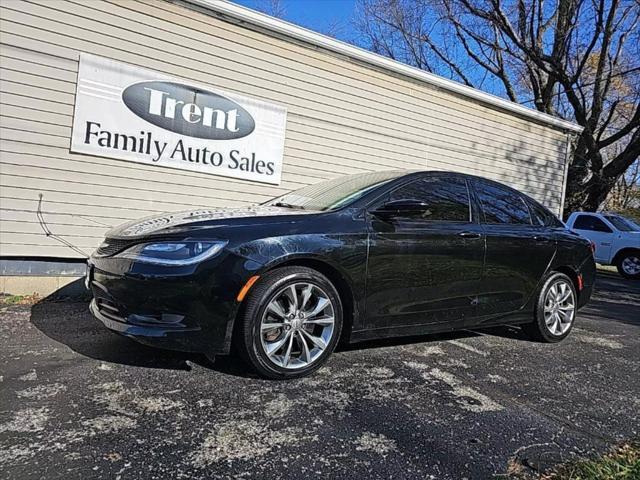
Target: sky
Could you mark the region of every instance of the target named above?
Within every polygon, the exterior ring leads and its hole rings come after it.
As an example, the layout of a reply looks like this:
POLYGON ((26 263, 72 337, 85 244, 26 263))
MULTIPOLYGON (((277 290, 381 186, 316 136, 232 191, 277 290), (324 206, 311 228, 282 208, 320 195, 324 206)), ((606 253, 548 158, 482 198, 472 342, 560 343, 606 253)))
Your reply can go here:
MULTIPOLYGON (((324 34, 330 34, 340 39, 348 39, 352 32, 351 22, 355 11, 356 0, 279 0, 285 11, 284 20, 324 34)), ((270 0, 232 0, 236 3, 256 10, 267 11, 271 3, 270 0)))
MULTIPOLYGON (((354 26, 354 21, 357 11, 358 0, 232 0, 234 3, 272 15, 272 4, 279 4, 285 13, 279 17, 289 22, 358 46, 364 46, 354 26)), ((481 69, 475 68, 464 73, 473 80, 480 89, 504 97, 501 85, 498 80, 489 75, 485 75, 481 69)), ((433 32, 432 38, 437 40, 438 32, 433 32)))

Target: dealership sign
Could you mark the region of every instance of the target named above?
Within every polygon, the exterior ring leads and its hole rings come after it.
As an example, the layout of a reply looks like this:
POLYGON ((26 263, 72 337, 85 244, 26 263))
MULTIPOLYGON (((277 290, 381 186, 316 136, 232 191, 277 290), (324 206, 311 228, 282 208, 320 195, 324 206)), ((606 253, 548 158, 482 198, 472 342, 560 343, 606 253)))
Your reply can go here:
POLYGON ((87 54, 81 54, 76 96, 71 151, 114 158, 135 162, 201 172, 274 184, 280 184, 286 122, 286 108, 170 77, 165 75, 119 62, 87 54))

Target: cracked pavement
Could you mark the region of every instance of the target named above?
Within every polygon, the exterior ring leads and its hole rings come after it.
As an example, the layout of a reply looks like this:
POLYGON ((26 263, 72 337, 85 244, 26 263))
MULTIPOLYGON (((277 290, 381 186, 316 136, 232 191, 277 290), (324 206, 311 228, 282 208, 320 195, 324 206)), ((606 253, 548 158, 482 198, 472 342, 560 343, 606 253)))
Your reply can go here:
POLYGON ((0 470, 7 479, 56 478, 72 479, 233 478, 295 478, 315 476, 338 478, 398 478, 471 479, 514 474, 531 475, 574 457, 602 451, 622 440, 638 437, 640 426, 640 284, 609 274, 599 274, 596 293, 588 307, 582 310, 572 334, 561 345, 530 343, 515 326, 356 344, 334 354, 325 367, 307 379, 283 382, 256 379, 234 358, 219 358, 212 366, 204 357, 152 349, 111 333, 89 315, 86 303, 46 303, 2 307, 0 314, 0 470))

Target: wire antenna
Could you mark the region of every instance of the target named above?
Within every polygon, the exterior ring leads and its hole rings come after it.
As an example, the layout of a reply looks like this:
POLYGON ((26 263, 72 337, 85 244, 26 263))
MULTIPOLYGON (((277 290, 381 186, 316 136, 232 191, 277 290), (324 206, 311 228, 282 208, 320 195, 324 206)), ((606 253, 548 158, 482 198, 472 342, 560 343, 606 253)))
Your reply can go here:
POLYGON ((53 233, 49 228, 43 216, 42 210, 43 194, 39 192, 39 197, 38 206, 36 214, 38 219, 39 224, 46 236, 55 240, 79 254, 86 258, 90 257, 88 254, 68 241, 62 237, 53 233))

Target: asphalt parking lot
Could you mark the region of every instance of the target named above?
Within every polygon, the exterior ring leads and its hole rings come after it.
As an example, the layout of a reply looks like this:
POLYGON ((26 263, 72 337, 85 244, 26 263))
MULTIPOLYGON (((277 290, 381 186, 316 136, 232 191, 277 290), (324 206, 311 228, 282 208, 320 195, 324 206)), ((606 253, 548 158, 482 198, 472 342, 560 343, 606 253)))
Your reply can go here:
POLYGON ((513 327, 363 344, 335 353, 327 366, 310 378, 284 383, 253 378, 237 360, 220 358, 212 366, 204 358, 151 349, 109 332, 88 314, 86 303, 45 303, 2 307, 0 314, 0 470, 5 479, 56 478, 169 479, 204 478, 409 478, 466 479, 537 473, 574 456, 600 452, 619 441, 640 436, 640 284, 602 274, 592 304, 582 312, 572 335, 559 346, 529 342, 513 327))

